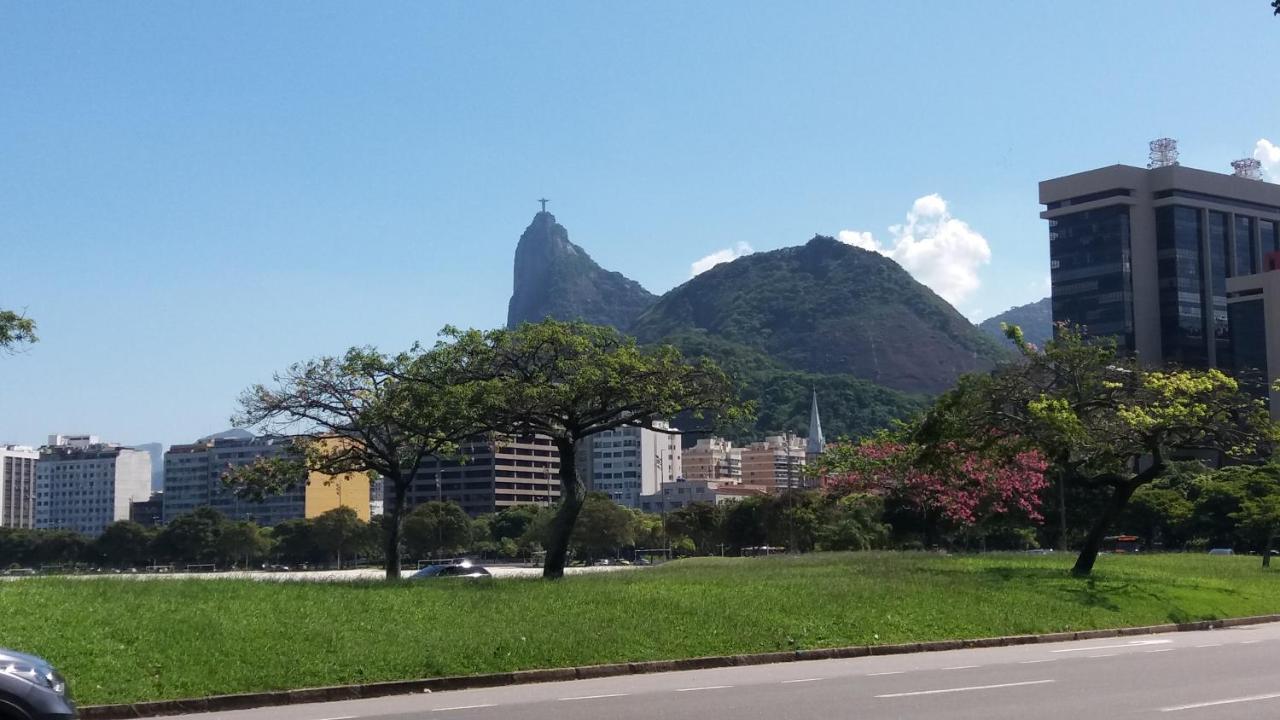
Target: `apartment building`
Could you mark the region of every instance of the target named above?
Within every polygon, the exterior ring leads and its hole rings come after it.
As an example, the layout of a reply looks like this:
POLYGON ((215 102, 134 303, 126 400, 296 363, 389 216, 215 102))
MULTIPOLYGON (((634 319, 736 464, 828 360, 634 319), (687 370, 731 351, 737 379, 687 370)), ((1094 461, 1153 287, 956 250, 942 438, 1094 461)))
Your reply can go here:
POLYGON ((602 432, 588 438, 589 447, 583 450, 590 453, 590 472, 587 485, 590 490, 606 494, 616 502, 626 507, 639 508, 642 496, 656 493, 662 484, 674 482, 684 474, 680 434, 665 423, 657 423, 658 430, 634 427, 622 427, 602 432))
POLYGON ((0 450, 0 527, 31 529, 35 527, 36 487, 36 466, 40 453, 32 447, 13 445, 1 445, 0 450))
POLYGON ((36 492, 35 525, 37 529, 65 529, 91 536, 99 535, 110 523, 130 518, 130 504, 150 497, 151 458, 147 452, 117 445, 90 441, 91 435, 72 438, 65 436, 51 436, 52 444, 41 449, 36 465, 36 492))

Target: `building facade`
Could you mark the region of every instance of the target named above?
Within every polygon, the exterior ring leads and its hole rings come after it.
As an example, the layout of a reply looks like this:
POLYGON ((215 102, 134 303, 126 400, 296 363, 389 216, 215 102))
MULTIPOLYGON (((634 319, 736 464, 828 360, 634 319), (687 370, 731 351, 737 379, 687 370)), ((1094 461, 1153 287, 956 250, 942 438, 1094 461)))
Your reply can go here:
POLYGON ((31 529, 35 527, 36 489, 36 469, 39 453, 35 448, 15 445, 2 445, 0 449, 0 527, 31 529))
POLYGON ((261 459, 280 457, 292 448, 292 438, 277 436, 246 436, 214 436, 189 444, 171 446, 164 456, 163 522, 167 523, 200 507, 211 507, 232 520, 254 522, 262 526, 272 526, 288 520, 313 517, 340 506, 352 507, 363 520, 369 520, 371 495, 367 476, 354 474, 336 478, 318 473, 299 476, 297 483, 280 494, 267 496, 260 501, 241 498, 224 486, 223 477, 230 469, 251 464, 261 459))
MULTIPOLYGON (((512 437, 496 436, 473 438, 459 448, 459 459, 426 458, 419 467, 417 478, 407 492, 407 507, 433 501, 453 501, 472 516, 499 511, 507 507, 530 504, 549 505, 556 503, 560 497, 559 452, 550 439, 539 435, 512 437)), ((393 503, 393 488, 387 487, 385 503, 393 503)))
POLYGON ((742 450, 742 483, 749 485, 776 488, 796 488, 805 487, 806 440, 789 433, 784 435, 769 436, 763 441, 753 443, 742 450))
POLYGON ((1247 388, 1268 397, 1273 417, 1280 417, 1280 393, 1271 387, 1272 381, 1280 377, 1280 252, 1266 256, 1266 270, 1261 273, 1227 279, 1229 319, 1232 331, 1231 353, 1236 373, 1247 388))
POLYGON ((1169 363, 1196 368, 1233 368, 1233 327, 1228 309, 1228 279, 1259 273, 1263 255, 1280 249, 1280 186, 1243 175, 1217 173, 1180 166, 1157 158, 1154 145, 1152 168, 1116 165, 1040 182, 1041 217, 1049 220, 1053 321, 1082 325, 1089 334, 1113 337, 1121 350, 1153 365, 1169 363))
POLYGON ((638 508, 645 512, 657 514, 663 514, 679 509, 696 502, 703 502, 717 505, 740 500, 747 497, 768 495, 771 488, 711 480, 699 480, 681 479, 674 482, 664 484, 657 493, 643 495, 638 508))
MULTIPOLYGON (((99 535, 111 522, 129 519, 131 503, 150 497, 151 462, 150 453, 116 445, 99 443, 65 442, 42 448, 36 467, 36 501, 35 526, 39 529, 65 529, 91 536, 99 535)), ((53 436, 54 440, 63 441, 62 436, 53 436)))
POLYGON ((145 527, 153 528, 159 526, 163 519, 163 492, 153 492, 148 499, 131 503, 129 519, 145 527))
MULTIPOLYGON (((673 482, 684 475, 680 434, 635 427, 621 427, 593 435, 588 439, 590 455, 590 473, 587 486, 590 490, 606 494, 616 502, 626 507, 639 508, 642 496, 656 493, 662 484, 673 482)), ((669 429, 669 425, 659 422, 658 427, 669 429)))
POLYGON ((742 483, 742 448, 735 447, 729 440, 717 437, 698 438, 694 446, 683 450, 682 457, 683 477, 688 480, 713 480, 725 483, 742 483))

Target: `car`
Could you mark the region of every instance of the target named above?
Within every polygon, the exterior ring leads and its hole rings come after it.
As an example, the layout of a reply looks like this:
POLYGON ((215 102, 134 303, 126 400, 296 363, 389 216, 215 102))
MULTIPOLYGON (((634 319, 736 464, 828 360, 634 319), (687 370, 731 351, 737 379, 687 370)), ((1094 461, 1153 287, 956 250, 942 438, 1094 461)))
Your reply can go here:
POLYGON ((70 696, 65 679, 43 658, 0 648, 0 718, 7 720, 72 720, 77 717, 76 707, 70 696))
POLYGON ((36 570, 32 568, 12 567, 4 571, 4 576, 33 576, 38 574, 36 570))
POLYGON ((467 561, 457 563, 430 565, 419 570, 408 578, 412 580, 449 577, 476 578, 482 578, 491 577, 491 573, 484 567, 473 564, 467 561))
POLYGON ((1234 553, 1232 548, 1213 548, 1208 551, 1208 555, 1233 555, 1234 553))

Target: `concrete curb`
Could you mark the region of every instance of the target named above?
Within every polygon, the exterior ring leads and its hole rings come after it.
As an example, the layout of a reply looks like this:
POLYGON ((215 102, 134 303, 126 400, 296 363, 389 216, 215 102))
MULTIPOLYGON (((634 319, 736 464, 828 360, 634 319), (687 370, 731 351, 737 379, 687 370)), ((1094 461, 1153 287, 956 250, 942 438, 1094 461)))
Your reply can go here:
POLYGON ((87 706, 80 709, 83 720, 117 720, 194 713, 227 711, 295 704, 373 698, 395 695, 610 677, 627 675, 827 659, 838 659, 976 648, 997 647, 1215 629, 1280 622, 1280 614, 1113 629, 882 645, 859 646, 739 655, 715 656, 674 660, 650 661, 437 678, 205 697, 200 698, 111 705, 87 706))

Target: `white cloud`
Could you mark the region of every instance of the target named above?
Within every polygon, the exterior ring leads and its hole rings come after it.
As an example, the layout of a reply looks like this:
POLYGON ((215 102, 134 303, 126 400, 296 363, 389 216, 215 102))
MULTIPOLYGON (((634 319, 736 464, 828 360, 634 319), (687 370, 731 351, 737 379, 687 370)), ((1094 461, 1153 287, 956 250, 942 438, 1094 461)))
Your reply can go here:
POLYGON ((1255 159, 1260 161, 1268 177, 1274 182, 1280 182, 1280 147, 1265 138, 1257 141, 1253 155, 1255 159))
POLYGON ((980 287, 978 269, 991 261, 991 251, 986 239, 965 222, 951 215, 946 201, 935 193, 916 199, 903 224, 889 227, 891 242, 881 245, 870 232, 843 230, 838 235, 839 241, 882 254, 896 261, 917 279, 953 305, 960 303, 980 287))
POLYGON ((696 276, 719 264, 732 261, 739 257, 751 254, 754 250, 745 242, 739 242, 732 248, 728 248, 717 251, 697 260, 691 264, 690 278, 696 276))

